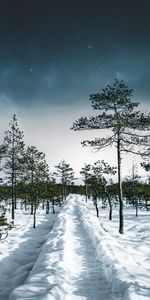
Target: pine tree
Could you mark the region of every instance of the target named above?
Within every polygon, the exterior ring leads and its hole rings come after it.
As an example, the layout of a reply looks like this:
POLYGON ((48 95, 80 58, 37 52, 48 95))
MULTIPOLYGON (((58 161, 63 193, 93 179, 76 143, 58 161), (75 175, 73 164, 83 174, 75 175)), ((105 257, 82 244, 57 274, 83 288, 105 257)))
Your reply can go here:
POLYGON ((66 188, 67 190, 67 185, 68 185, 72 183, 74 179, 74 172, 72 168, 71 166, 70 168, 70 164, 66 163, 65 159, 64 161, 63 159, 59 164, 55 166, 55 167, 57 171, 58 172, 54 172, 54 176, 55 175, 57 176, 61 178, 60 179, 62 186, 62 201, 65 200, 66 200, 67 191, 66 188))
POLYGON ((90 174, 91 166, 90 164, 85 164, 83 168, 81 168, 80 174, 83 176, 83 180, 85 185, 85 189, 86 201, 87 203, 88 193, 88 178, 90 174))
POLYGON ((36 226, 36 212, 38 204, 38 201, 40 197, 39 191, 40 181, 41 183, 45 175, 45 163, 46 163, 45 159, 45 155, 44 153, 39 151, 35 146, 29 146, 31 147, 27 147, 27 148, 24 155, 24 159, 25 167, 27 171, 27 177, 29 188, 30 186, 31 213, 33 216, 33 228, 37 227, 36 226))
POLYGON ((112 167, 107 163, 103 161, 105 160, 101 160, 94 163, 91 167, 91 172, 88 176, 87 182, 91 187, 93 191, 93 195, 95 207, 96 207, 97 217, 99 216, 99 212, 97 204, 97 198, 103 193, 107 195, 109 206, 109 220, 112 220, 112 207, 111 198, 110 194, 107 189, 107 181, 105 177, 105 175, 111 174, 112 175, 116 174, 116 167, 112 167))
POLYGON ((12 209, 12 219, 16 218, 15 217, 15 213, 16 197, 16 185, 17 177, 19 174, 21 170, 21 166, 20 162, 22 158, 24 146, 23 137, 24 136, 22 131, 20 131, 18 124, 18 122, 15 114, 14 113, 12 120, 9 124, 9 130, 5 131, 4 139, 2 148, 3 150, 3 156, 4 162, 3 171, 6 173, 8 181, 11 185, 11 189, 12 209))
POLYGON ((140 145, 145 147, 149 135, 143 134, 143 130, 146 130, 150 128, 150 121, 149 115, 144 117, 144 114, 136 110, 138 106, 138 102, 132 102, 131 100, 133 92, 123 81, 115 80, 112 86, 108 85, 99 93, 90 95, 90 99, 92 107, 95 111, 99 110, 100 114, 98 115, 87 118, 88 117, 82 117, 78 120, 74 122, 72 129, 77 130, 107 129, 111 135, 103 138, 97 138, 93 141, 86 140, 82 142, 82 146, 90 146, 95 147, 98 151, 106 147, 111 146, 115 144, 117 152, 117 159, 118 181, 119 203, 119 233, 123 234, 124 230, 123 203, 121 169, 122 153, 124 152, 138 154, 142 155, 142 149, 141 152, 136 147, 140 145))
POLYGON ((128 192, 130 192, 130 199, 132 199, 133 207, 135 207, 136 211, 136 218, 138 215, 139 201, 138 197, 139 183, 139 179, 142 177, 138 175, 138 168, 134 161, 132 165, 131 175, 126 177, 126 182, 130 184, 130 189, 129 187, 128 192))

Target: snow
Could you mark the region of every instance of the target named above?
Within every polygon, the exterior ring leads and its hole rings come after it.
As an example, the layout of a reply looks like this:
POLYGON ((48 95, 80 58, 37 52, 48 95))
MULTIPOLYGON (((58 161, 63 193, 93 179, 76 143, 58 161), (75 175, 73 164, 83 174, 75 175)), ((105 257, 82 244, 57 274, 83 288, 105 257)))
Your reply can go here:
MULTIPOLYGON (((36 229, 33 229, 33 216, 31 216, 29 211, 24 212, 20 210, 16 210, 15 227, 10 231, 8 237, 4 240, 0 242, 0 300, 6 300, 13 289, 22 284, 23 284, 32 268, 41 250, 43 243, 47 240, 47 236, 53 225, 57 215, 49 214, 51 215, 46 215, 44 210, 38 210, 37 223, 36 229)), ((8 214, 8 219, 10 217, 8 214)))
POLYGON ((150 299, 150 234, 149 213, 144 212, 140 212, 140 216, 137 218, 133 212, 133 210, 126 210, 125 222, 127 222, 126 231, 124 235, 118 234, 118 222, 116 222, 118 218, 116 210, 115 213, 114 222, 106 221, 106 211, 100 211, 100 219, 95 219, 95 213, 93 210, 93 206, 90 202, 86 208, 82 203, 82 219, 84 227, 91 238, 92 243, 94 246, 98 258, 103 260, 103 267, 107 279, 111 285, 112 290, 117 294, 122 291, 124 294, 124 299, 129 300, 146 300, 150 299), (93 227, 94 229, 94 235, 93 232, 93 227))
POLYGON ((95 209, 91 200, 86 203, 83 197, 70 195, 58 214, 52 215, 45 215, 43 211, 39 210, 38 213, 37 228, 32 230, 32 221, 30 215, 21 215, 18 211, 19 217, 18 224, 11 230, 6 240, 0 242, 0 300, 23 300, 27 299, 46 300, 108 300, 150 300, 150 237, 149 212, 144 211, 140 211, 138 217, 135 216, 135 212, 130 208, 125 208, 125 234, 121 236, 118 232, 118 211, 114 208, 113 217, 113 221, 108 221, 108 209, 102 209, 100 204, 100 219, 96 217, 95 209))

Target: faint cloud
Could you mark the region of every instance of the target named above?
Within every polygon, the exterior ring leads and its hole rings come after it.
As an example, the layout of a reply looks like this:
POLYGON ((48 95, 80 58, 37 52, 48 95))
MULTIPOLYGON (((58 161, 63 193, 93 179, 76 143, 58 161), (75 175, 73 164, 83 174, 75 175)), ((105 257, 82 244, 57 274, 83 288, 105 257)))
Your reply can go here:
POLYGON ((128 77, 125 73, 118 71, 117 71, 115 75, 115 78, 119 80, 124 80, 125 82, 128 78, 128 77))
POLYGON ((91 45, 88 45, 88 49, 90 52, 93 48, 91 45))
POLYGON ((57 87, 59 80, 59 74, 58 70, 54 69, 53 69, 49 71, 48 71, 46 75, 43 74, 43 76, 41 80, 41 86, 45 87, 49 89, 55 89, 57 87))
POLYGON ((0 104, 3 105, 7 105, 13 102, 4 94, 1 94, 0 97, 0 104))

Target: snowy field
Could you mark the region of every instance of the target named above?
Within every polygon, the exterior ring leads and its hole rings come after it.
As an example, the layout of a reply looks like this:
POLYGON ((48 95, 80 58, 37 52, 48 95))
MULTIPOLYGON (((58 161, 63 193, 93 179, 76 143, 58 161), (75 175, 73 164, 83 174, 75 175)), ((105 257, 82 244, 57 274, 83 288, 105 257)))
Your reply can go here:
MULTIPOLYGON (((16 216, 15 222, 15 226, 9 233, 8 237, 4 240, 0 242, 0 300, 4 300, 8 299, 9 295, 13 289, 20 285, 24 283, 36 260, 41 250, 42 245, 46 242, 47 236, 52 228, 57 215, 49 214, 51 215, 46 215, 44 210, 37 210, 37 225, 36 229, 33 229, 33 216, 30 215, 30 210, 28 211, 16 210, 15 214, 16 216)), ((9 214, 7 214, 9 221, 9 214)), ((23 299, 22 297, 19 299, 23 299)))
POLYGON ((6 240, 0 242, 0 300, 23 300, 27 299, 40 300, 135 300, 150 300, 150 213, 145 211, 139 211, 139 216, 135 217, 135 212, 130 208, 125 209, 125 234, 121 236, 118 232, 118 213, 116 208, 113 213, 113 221, 108 221, 108 211, 100 208, 100 219, 96 218, 95 210, 93 204, 90 200, 86 203, 82 201, 83 197, 70 195, 58 214, 54 214, 47 215, 42 210, 38 211, 37 228, 32 230, 32 217, 27 213, 22 215, 19 211, 17 221, 6 240))

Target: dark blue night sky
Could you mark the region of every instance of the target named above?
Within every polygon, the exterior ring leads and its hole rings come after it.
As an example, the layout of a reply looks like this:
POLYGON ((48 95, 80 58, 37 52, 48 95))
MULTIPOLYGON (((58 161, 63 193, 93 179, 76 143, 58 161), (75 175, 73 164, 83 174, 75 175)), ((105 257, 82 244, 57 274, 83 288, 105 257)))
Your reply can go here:
MULTIPOLYGON (((16 113, 24 133, 27 144, 34 144, 47 154, 49 165, 55 165, 63 158, 77 168, 85 163, 90 163, 99 159, 108 159, 110 163, 115 160, 113 151, 100 154, 94 154, 89 150, 82 149, 80 142, 88 137, 83 134, 69 131, 74 120, 90 113, 89 94, 96 93, 108 84, 113 82, 114 78, 123 79, 134 91, 134 98, 147 108, 149 108, 150 90, 150 0, 144 0, 78 0, 74 1, 64 0, 0 0, 0 106, 1 130, 6 130, 12 114, 16 113)), ((133 164, 130 159, 129 165, 133 164)))
POLYGON ((108 83, 113 81, 115 77, 125 80, 144 101, 149 99, 150 91, 150 75, 149 71, 150 63, 150 4, 149 0, 139 1, 106 0, 100 1, 93 0, 89 1, 81 0, 74 1, 50 0, 1 0, 0 5, 0 92, 12 98, 15 103, 24 105, 24 102, 34 103, 41 101, 46 104, 55 101, 58 105, 73 101, 82 102, 82 96, 96 91, 108 83))

